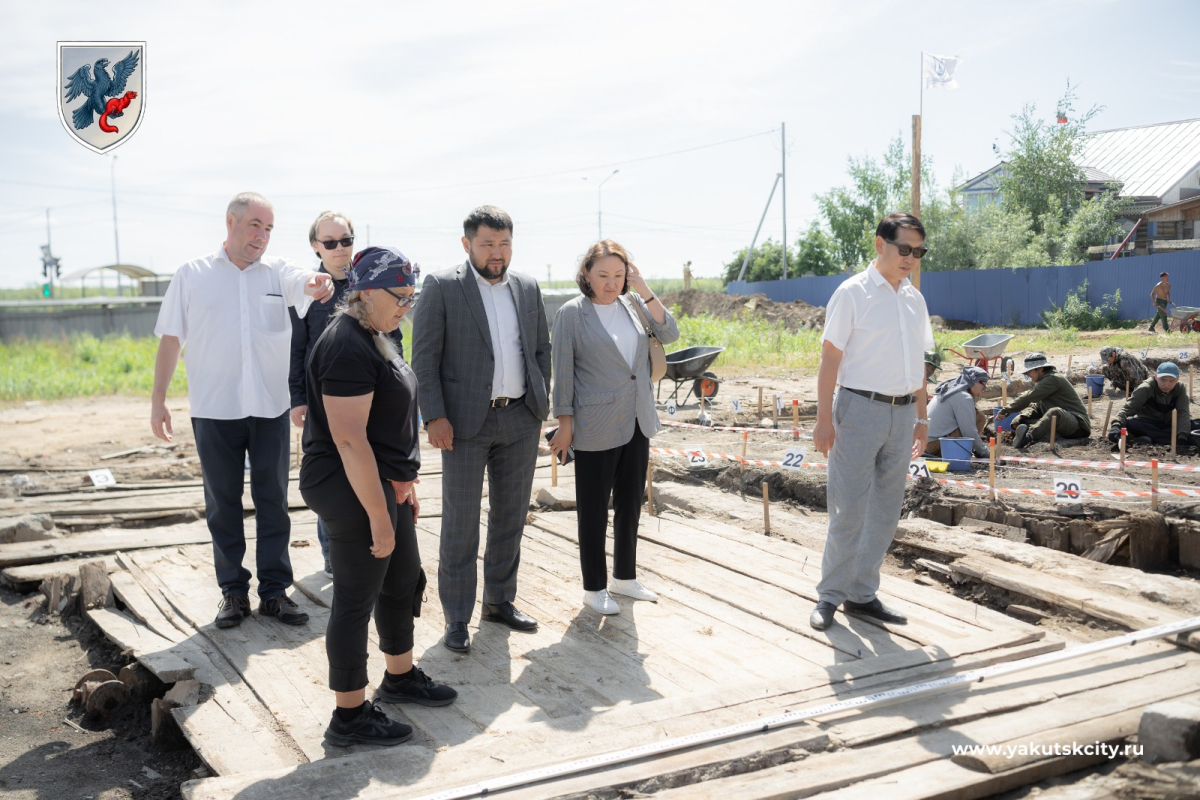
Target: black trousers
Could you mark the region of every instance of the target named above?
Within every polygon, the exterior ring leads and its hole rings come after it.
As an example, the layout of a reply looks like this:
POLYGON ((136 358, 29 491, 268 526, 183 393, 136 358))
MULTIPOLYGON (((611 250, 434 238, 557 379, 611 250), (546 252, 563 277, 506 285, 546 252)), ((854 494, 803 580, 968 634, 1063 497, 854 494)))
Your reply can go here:
POLYGON ((293 583, 293 574, 288 549, 290 533, 287 498, 289 443, 289 415, 285 413, 274 419, 253 417, 231 420, 191 418, 203 478, 206 518, 213 543, 215 572, 223 595, 248 594, 251 574, 242 564, 246 550, 243 504, 245 462, 248 454, 250 466, 250 490, 255 510, 258 593, 263 601, 283 594, 293 583))
POLYGON ((382 484, 395 533, 395 548, 390 556, 380 559, 370 553, 372 538, 368 514, 358 499, 344 471, 339 470, 320 483, 301 492, 305 502, 324 522, 329 533, 329 555, 333 570, 333 598, 326 636, 326 647, 329 664, 329 688, 337 692, 357 691, 367 685, 368 626, 373 610, 381 652, 390 655, 401 655, 413 649, 414 617, 419 615, 425 583, 410 504, 397 506, 391 484, 384 480, 382 484))
MULTIPOLYGON (((1171 437, 1171 425, 1169 421, 1157 422, 1137 417, 1130 417, 1125 424, 1127 436, 1131 438, 1141 436, 1149 437, 1155 445, 1169 445, 1171 437)), ((1179 420, 1177 424, 1177 440, 1187 442, 1191 431, 1197 423, 1190 420, 1179 420)), ((1114 443, 1119 442, 1119 429, 1115 437, 1110 430, 1109 439, 1114 443)))
POLYGON ((649 442, 636 424, 631 440, 620 447, 602 451, 575 451, 575 477, 580 560, 585 591, 598 591, 607 587, 605 545, 608 522, 608 505, 611 496, 614 515, 613 525, 614 551, 613 576, 618 579, 632 579, 636 577, 636 550, 642 500, 646 480, 649 456, 649 442))

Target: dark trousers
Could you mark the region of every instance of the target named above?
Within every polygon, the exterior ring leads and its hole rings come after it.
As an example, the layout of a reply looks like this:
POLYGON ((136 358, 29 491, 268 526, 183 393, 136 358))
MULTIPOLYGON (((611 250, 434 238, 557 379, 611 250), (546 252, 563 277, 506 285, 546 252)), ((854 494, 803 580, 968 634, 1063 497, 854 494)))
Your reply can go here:
POLYGON ((324 522, 329 535, 329 553, 333 574, 333 598, 326 636, 326 647, 329 664, 329 688, 337 692, 357 691, 367 685, 368 625, 373 611, 381 652, 390 655, 401 655, 413 649, 414 617, 419 615, 425 583, 410 504, 397 506, 392 486, 385 480, 382 484, 395 534, 395 548, 387 558, 376 558, 370 552, 372 537, 368 514, 358 499, 344 471, 339 470, 317 485, 301 491, 305 502, 324 522))
POLYGON ((249 455, 251 495, 255 511, 258 594, 263 601, 282 595, 294 580, 288 549, 290 535, 287 495, 289 446, 289 416, 285 413, 274 419, 253 417, 231 420, 191 418, 203 479, 207 521, 213 543, 215 572, 223 595, 248 594, 251 574, 242 564, 246 550, 243 504, 245 460, 249 455))
POLYGON ((631 440, 620 447, 601 451, 575 451, 575 478, 580 560, 585 591, 597 591, 607 588, 605 544, 608 521, 608 506, 611 495, 614 516, 613 524, 614 552, 613 577, 628 580, 636 577, 636 551, 642 500, 646 480, 649 456, 649 442, 635 422, 635 429, 631 440))
MULTIPOLYGON (((1125 423, 1127 437, 1131 438, 1144 436, 1150 438, 1153 444, 1160 445, 1171 445, 1171 425, 1169 421, 1159 422, 1137 417, 1131 417, 1125 423)), ((1177 438, 1186 442, 1190 433, 1189 426, 1190 420, 1181 420, 1177 426, 1177 438)), ((1119 429, 1115 438, 1110 431, 1109 439, 1115 443, 1119 441, 1119 429)))
POLYGON ((470 622, 476 602, 482 492, 485 468, 489 486, 487 527, 483 561, 483 603, 496 604, 515 601, 523 531, 528 513, 540 434, 540 423, 523 402, 490 409, 480 432, 470 439, 454 438, 452 451, 442 451, 443 491, 438 590, 446 623, 470 622))

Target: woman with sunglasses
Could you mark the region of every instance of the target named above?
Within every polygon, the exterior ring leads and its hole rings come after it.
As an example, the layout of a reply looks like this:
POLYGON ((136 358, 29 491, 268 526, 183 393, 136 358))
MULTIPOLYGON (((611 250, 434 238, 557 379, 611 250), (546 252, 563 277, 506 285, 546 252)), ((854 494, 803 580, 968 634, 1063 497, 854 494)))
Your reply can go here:
MULTIPOLYGON (((333 278, 334 294, 328 303, 313 303, 303 320, 290 308, 292 331, 289 383, 291 409, 290 416, 293 426, 303 429, 308 403, 306 388, 306 369, 314 346, 326 327, 334 311, 344 300, 348 283, 346 273, 353 253, 354 233, 352 222, 342 213, 327 210, 320 213, 309 228, 309 244, 320 260, 320 272, 328 273, 333 278)), ((329 559, 328 529, 319 516, 317 522, 317 533, 324 561, 324 570, 327 577, 332 577, 329 559)), ((403 355, 402 334, 398 328, 388 335, 393 341, 399 354, 403 355)))
POLYGON ((414 617, 419 616, 425 582, 415 530, 419 507, 415 491, 420 463, 416 377, 388 335, 415 304, 415 287, 419 269, 393 248, 368 248, 357 255, 350 269, 344 302, 314 346, 307 372, 308 411, 299 488, 306 503, 325 523, 329 532, 334 595, 326 636, 330 688, 335 692, 337 706, 324 738, 335 747, 362 744, 396 745, 411 737, 412 727, 388 717, 376 702, 366 702, 368 625, 372 612, 387 667, 376 694, 384 702, 444 706, 456 699, 456 690, 434 682, 413 664, 414 617))

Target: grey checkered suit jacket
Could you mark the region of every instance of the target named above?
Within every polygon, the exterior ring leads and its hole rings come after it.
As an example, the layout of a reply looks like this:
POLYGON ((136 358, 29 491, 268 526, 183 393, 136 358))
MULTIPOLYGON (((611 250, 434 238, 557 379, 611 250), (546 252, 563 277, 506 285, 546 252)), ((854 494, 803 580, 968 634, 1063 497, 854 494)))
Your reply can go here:
MULTIPOLYGON (((471 438, 478 434, 488 413, 492 390, 494 359, 491 337, 482 297, 476 282, 476 273, 468 261, 458 267, 434 272, 424 279, 413 323, 412 364, 419 381, 419 405, 424 421, 446 417, 453 427, 455 438, 471 438)), ((509 271, 510 286, 516 306, 526 370, 526 404, 539 421, 546 418, 549 405, 548 392, 551 371, 548 326, 539 286, 533 278, 509 271)))
MULTIPOLYGON (((641 334, 633 370, 629 366, 596 314, 591 300, 582 295, 565 304, 555 315, 551 349, 555 368, 552 416, 573 415, 573 448, 585 451, 609 450, 625 444, 633 437, 635 421, 645 437, 653 437, 660 428, 650 378, 649 343, 645 333, 641 334)), ((663 324, 657 324, 639 296, 631 291, 619 299, 640 305, 656 337, 665 345, 679 340, 679 329, 668 309, 663 324)), ((635 310, 625 305, 639 333, 645 330, 635 310)))

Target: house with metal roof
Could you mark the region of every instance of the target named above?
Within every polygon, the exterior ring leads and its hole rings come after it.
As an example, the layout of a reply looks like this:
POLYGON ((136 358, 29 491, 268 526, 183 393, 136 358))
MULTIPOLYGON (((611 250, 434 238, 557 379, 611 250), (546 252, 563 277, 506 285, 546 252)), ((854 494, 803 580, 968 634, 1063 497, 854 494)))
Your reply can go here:
MULTIPOLYGON (((1077 163, 1086 177, 1085 198, 1116 185, 1121 195, 1131 201, 1131 214, 1200 196, 1200 118, 1094 132, 1088 135, 1077 163)), ((998 199, 1000 178, 1005 174, 1006 164, 1002 162, 957 187, 965 208, 971 209, 998 199)))

